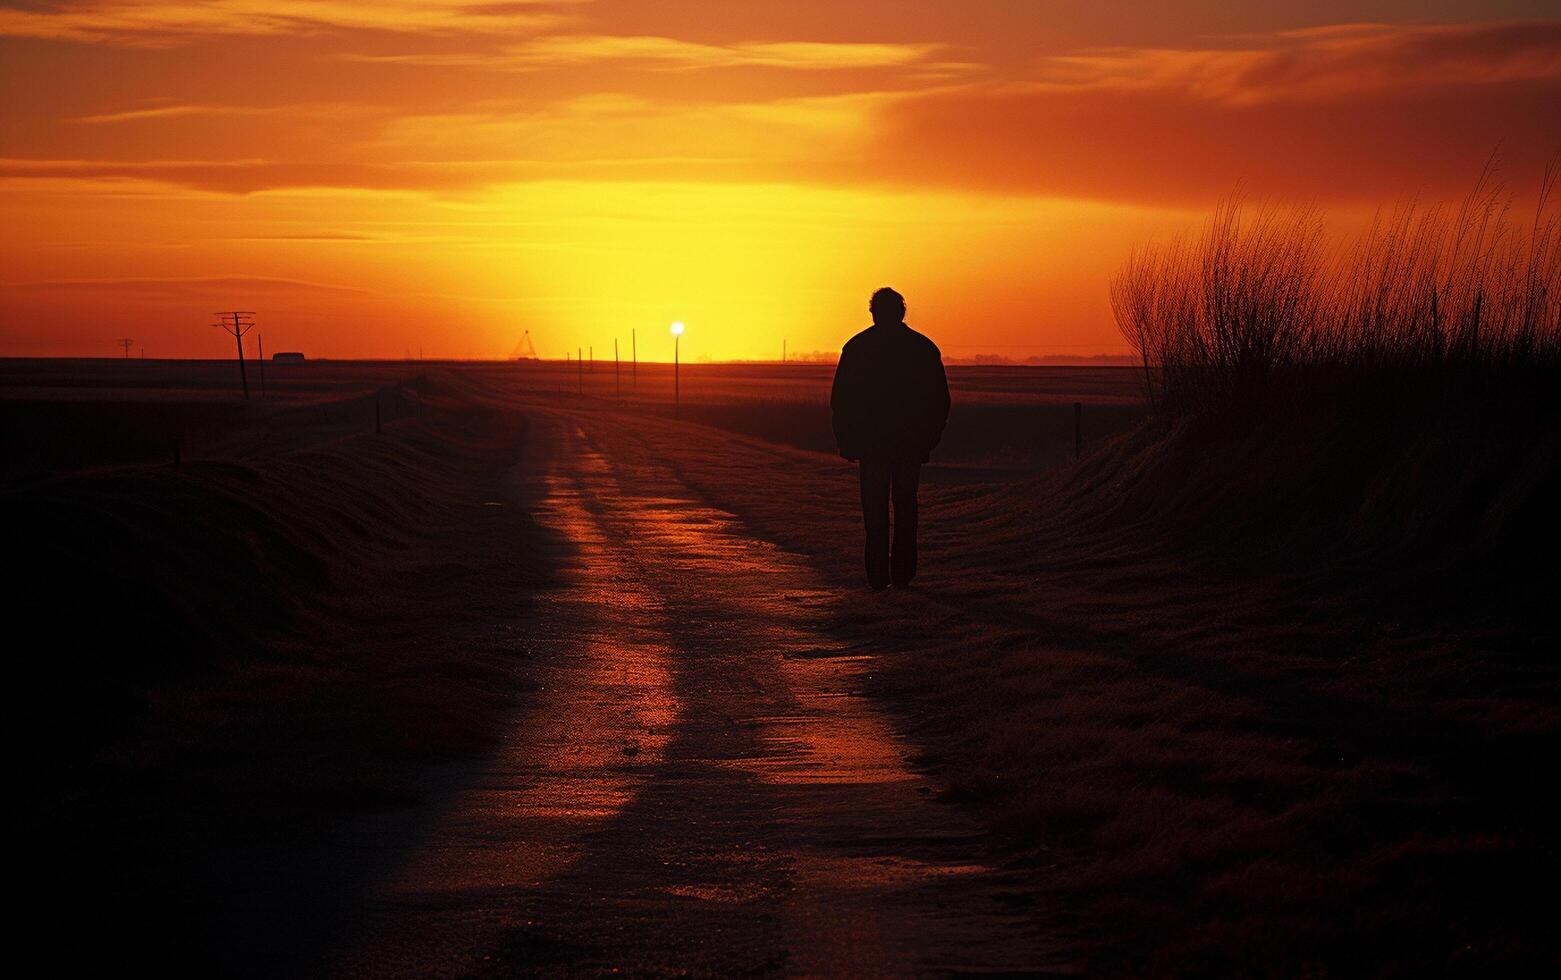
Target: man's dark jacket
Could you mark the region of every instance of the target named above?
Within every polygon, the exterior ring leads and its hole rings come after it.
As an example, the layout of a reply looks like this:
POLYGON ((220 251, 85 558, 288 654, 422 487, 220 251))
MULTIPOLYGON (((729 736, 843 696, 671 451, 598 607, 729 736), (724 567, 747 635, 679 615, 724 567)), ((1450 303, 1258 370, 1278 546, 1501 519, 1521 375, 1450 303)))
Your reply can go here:
POLYGON ((876 324, 856 335, 844 346, 834 378, 831 401, 833 427, 840 455, 851 460, 865 459, 899 462, 925 462, 943 434, 950 406, 946 377, 938 347, 923 335, 902 324, 876 324))

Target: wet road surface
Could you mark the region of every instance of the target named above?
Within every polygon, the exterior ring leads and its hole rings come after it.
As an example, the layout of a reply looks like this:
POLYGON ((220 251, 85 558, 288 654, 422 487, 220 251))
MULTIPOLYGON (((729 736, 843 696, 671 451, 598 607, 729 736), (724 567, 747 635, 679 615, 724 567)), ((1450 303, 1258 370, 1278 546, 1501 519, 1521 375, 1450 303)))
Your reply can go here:
POLYGON ((966 814, 932 799, 936 787, 912 769, 886 717, 858 693, 866 660, 814 625, 827 594, 799 558, 746 533, 732 517, 701 502, 666 469, 607 459, 574 416, 542 412, 537 415, 527 464, 516 470, 514 496, 565 543, 561 585, 544 593, 521 644, 543 669, 541 687, 516 714, 499 750, 442 803, 404 859, 372 889, 327 973, 348 977, 849 975, 1026 975, 1067 971, 1047 957, 1001 874, 982 863, 982 838, 966 814))

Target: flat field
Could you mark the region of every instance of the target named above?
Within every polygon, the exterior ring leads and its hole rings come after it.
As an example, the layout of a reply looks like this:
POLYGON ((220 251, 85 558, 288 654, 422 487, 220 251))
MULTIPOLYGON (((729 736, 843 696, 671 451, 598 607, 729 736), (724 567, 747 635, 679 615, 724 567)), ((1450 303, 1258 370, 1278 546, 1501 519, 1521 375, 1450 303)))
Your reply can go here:
MULTIPOLYGON (((827 409, 833 366, 816 364, 693 364, 680 367, 676 406, 672 365, 595 362, 316 362, 277 364, 248 365, 251 400, 242 399, 237 364, 231 361, 78 361, 0 360, 0 434, 6 443, 6 473, 171 459, 175 440, 183 452, 234 455, 304 427, 312 439, 331 421, 343 432, 373 424, 373 394, 447 368, 541 398, 679 418, 820 452, 834 452, 827 409)), ((1081 402, 1080 427, 1085 444, 1093 444, 1144 417, 1142 374, 1127 368, 953 366, 948 373, 955 406, 937 462, 940 468, 989 470, 991 476, 1014 476, 1072 457, 1075 438, 1074 402, 1081 402)), ((406 411, 399 404, 380 406, 383 413, 406 411)))
MULTIPOLYGON (((1541 972, 1559 965, 1547 898, 1558 875, 1560 684, 1551 628, 1449 590, 1433 603, 1404 601, 1413 569, 1318 539, 1318 485, 1266 485, 1254 477, 1317 448, 1266 437, 1231 449, 1147 422, 1132 369, 951 369, 956 410, 923 492, 923 572, 911 592, 862 590, 854 471, 828 445, 827 367, 685 365, 674 406, 670 365, 554 364, 267 364, 266 394, 241 404, 232 363, 0 362, 9 554, 28 575, 17 614, 30 758, 25 823, 45 861, 38 886, 58 898, 40 932, 68 950, 103 928, 92 907, 130 907, 113 947, 131 961, 185 962, 239 973, 594 974, 624 963, 641 972, 1079 971, 1111 974, 1541 972), (1081 405, 1083 459, 1075 460, 1074 403, 1081 405)), ((1381 465, 1339 494, 1393 516, 1381 465)), ((1487 483, 1513 514, 1537 470, 1487 483)))

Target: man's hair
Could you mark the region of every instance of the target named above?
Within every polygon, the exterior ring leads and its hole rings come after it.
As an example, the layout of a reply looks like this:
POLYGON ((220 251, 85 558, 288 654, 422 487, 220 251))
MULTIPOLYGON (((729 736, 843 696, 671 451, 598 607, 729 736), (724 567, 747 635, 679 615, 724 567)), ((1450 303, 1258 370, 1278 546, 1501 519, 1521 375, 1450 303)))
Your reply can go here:
POLYGON ((887 314, 892 318, 903 320, 906 313, 906 304, 903 296, 893 288, 883 287, 873 293, 868 307, 876 320, 880 314, 887 314))

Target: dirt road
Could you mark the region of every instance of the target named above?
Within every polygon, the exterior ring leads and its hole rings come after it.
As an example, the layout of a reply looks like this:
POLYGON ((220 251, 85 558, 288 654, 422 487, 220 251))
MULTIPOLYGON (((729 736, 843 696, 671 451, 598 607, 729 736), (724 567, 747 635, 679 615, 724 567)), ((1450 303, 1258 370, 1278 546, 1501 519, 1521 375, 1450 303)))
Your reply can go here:
POLYGON ((541 596, 532 628, 516 639, 542 667, 542 687, 513 718, 498 752, 440 804, 406 859, 374 887, 326 972, 336 976, 597 975, 1019 975, 1067 970, 1030 931, 1004 876, 983 863, 981 837, 964 814, 933 798, 937 788, 907 765, 907 751, 882 713, 857 693, 866 657, 816 626, 826 594, 798 558, 744 532, 732 517, 702 502, 667 469, 608 458, 591 441, 588 418, 543 411, 536 414, 527 462, 516 470, 510 505, 527 506, 561 541, 562 584, 541 596))

